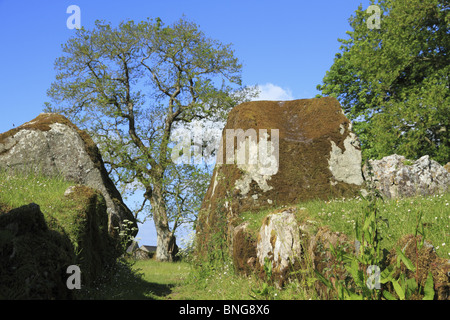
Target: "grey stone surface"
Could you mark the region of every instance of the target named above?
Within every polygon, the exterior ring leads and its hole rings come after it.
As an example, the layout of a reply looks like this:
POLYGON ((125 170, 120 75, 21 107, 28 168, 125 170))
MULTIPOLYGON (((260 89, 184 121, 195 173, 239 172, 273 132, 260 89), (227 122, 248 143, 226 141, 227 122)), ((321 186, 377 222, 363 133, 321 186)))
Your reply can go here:
POLYGON ((408 197, 418 195, 427 195, 438 194, 447 191, 450 185, 450 173, 436 161, 430 159, 428 155, 422 157, 415 161, 408 160, 403 156, 394 154, 378 160, 369 160, 369 166, 364 166, 363 171, 366 181, 371 182, 375 188, 379 190, 384 197, 391 198, 408 197))
POLYGON ((299 230, 299 226, 292 211, 287 210, 282 212, 268 215, 265 219, 259 233, 257 245, 257 257, 259 264, 263 266, 267 258, 272 262, 272 268, 279 273, 283 273, 289 266, 294 264, 294 260, 300 258, 301 254, 301 247, 299 230))

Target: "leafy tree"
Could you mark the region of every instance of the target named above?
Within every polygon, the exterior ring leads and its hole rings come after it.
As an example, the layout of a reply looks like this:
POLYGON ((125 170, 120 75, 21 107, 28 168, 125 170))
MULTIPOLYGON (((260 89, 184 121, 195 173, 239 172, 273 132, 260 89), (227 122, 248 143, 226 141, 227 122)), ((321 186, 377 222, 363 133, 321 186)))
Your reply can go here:
POLYGON ((172 261, 176 252, 175 231, 182 222, 193 218, 209 181, 208 172, 198 165, 187 164, 176 166, 171 159, 171 134, 177 128, 198 119, 222 120, 233 106, 245 99, 248 89, 241 87, 241 67, 230 46, 206 37, 196 24, 183 18, 170 26, 165 26, 159 18, 136 24, 132 21, 124 22, 114 29, 107 23, 97 21, 92 31, 81 29, 62 47, 64 55, 56 60, 55 67, 58 73, 48 92, 51 102, 47 104, 46 111, 63 113, 73 121, 90 132, 98 144, 110 172, 122 188, 133 192, 139 189, 145 190, 142 205, 136 212, 149 208, 157 230, 157 246, 156 259, 163 261, 172 261))
POLYGON ((450 160, 450 109, 449 80, 450 68, 449 3, 445 0, 379 0, 376 4, 381 11, 379 28, 369 28, 368 18, 375 13, 363 10, 361 4, 349 20, 352 31, 347 31, 348 39, 337 39, 342 44, 333 64, 318 87, 322 94, 337 97, 347 115, 354 123, 354 127, 362 142, 364 158, 378 158, 395 153, 414 159, 427 154, 439 162, 444 164, 450 160))

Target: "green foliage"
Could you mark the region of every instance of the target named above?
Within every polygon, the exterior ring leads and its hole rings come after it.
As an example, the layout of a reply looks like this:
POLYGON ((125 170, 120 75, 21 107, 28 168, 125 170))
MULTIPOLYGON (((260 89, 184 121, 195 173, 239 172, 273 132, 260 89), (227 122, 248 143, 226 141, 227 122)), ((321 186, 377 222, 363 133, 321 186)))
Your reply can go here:
POLYGON ((264 267, 264 274, 266 275, 266 279, 258 289, 252 289, 252 293, 255 294, 250 296, 255 299, 261 299, 270 300, 275 298, 277 292, 275 288, 272 283, 272 264, 271 260, 266 257, 265 259, 263 269, 264 267))
POLYGON ((227 233, 227 224, 226 219, 223 215, 219 215, 218 221, 210 222, 209 227, 211 231, 208 235, 208 241, 202 245, 205 247, 199 248, 197 243, 194 264, 199 270, 199 272, 203 277, 212 275, 218 270, 222 270, 223 266, 231 263, 232 258, 229 253, 229 249, 227 233))
POLYGON ((450 110, 449 80, 450 64, 448 53, 450 46, 450 39, 448 29, 450 19, 448 3, 442 0, 412 0, 402 1, 380 0, 376 3, 382 11, 380 29, 369 29, 366 22, 371 13, 367 13, 360 5, 349 21, 352 30, 347 32, 348 39, 339 39, 341 52, 337 53, 333 64, 318 87, 322 94, 334 96, 339 99, 347 115, 354 123, 354 128, 362 143, 363 158, 379 158, 394 153, 401 154, 408 158, 415 159, 427 154, 437 161, 443 164, 450 160, 450 132, 449 128, 450 110))
POLYGON ((135 239, 133 235, 137 232, 137 228, 132 226, 135 224, 133 222, 126 219, 125 218, 122 222, 120 227, 113 228, 119 232, 118 247, 119 245, 119 252, 124 252, 125 255, 127 255, 127 249, 130 245, 135 239))
MULTIPOLYGON (((428 240, 435 244, 436 253, 441 257, 447 258, 450 257, 450 247, 446 244, 450 230, 450 217, 448 213, 448 209, 450 205, 450 193, 430 196, 421 196, 399 199, 393 199, 377 200, 377 208, 379 215, 388 220, 388 224, 381 222, 377 226, 378 230, 382 236, 380 238, 380 244, 382 248, 391 248, 403 236, 407 234, 422 235, 426 232, 428 240)), ((362 197, 357 197, 350 199, 337 199, 330 201, 312 201, 299 204, 299 206, 306 208, 309 218, 317 222, 317 226, 324 225, 329 226, 332 231, 342 232, 351 237, 354 237, 358 222, 358 227, 361 228, 362 214, 369 205, 369 200, 362 197)))
MULTIPOLYGON (((261 279, 255 274, 245 276, 235 273, 230 259, 215 264, 201 264, 195 260, 189 262, 175 263, 159 262, 151 260, 137 261, 132 265, 133 275, 129 270, 122 268, 111 276, 111 280, 96 288, 90 288, 85 298, 118 299, 140 299, 144 298, 157 299, 205 300, 210 299, 224 300, 257 299, 279 299, 283 300, 294 299, 306 300, 322 298, 315 290, 314 281, 320 279, 329 284, 333 293, 336 292, 331 279, 320 274, 315 274, 313 270, 308 270, 304 276, 305 268, 295 271, 300 277, 289 282, 281 289, 274 287, 267 277, 270 266, 266 265, 266 278, 261 279)), ((432 243, 442 244, 449 230, 447 226, 449 219, 445 204, 450 202, 450 194, 385 201, 376 200, 377 214, 389 219, 389 229, 383 220, 378 220, 377 229, 383 237, 379 243, 382 248, 390 248, 404 234, 414 234, 414 230, 423 236, 427 230, 427 240, 433 237, 432 243)), ((352 223, 348 223, 347 219, 361 218, 358 223, 361 235, 364 225, 361 212, 368 206, 369 199, 359 199, 334 200, 330 201, 313 201, 301 204, 316 221, 332 226, 334 230, 344 232, 350 236, 356 233, 352 223), (328 213, 322 216, 322 212, 328 213)), ((412 298, 420 291, 424 299, 434 299, 433 278, 429 273, 423 286, 418 288, 414 278, 401 280, 401 276, 396 276, 397 266, 385 267, 381 263, 380 278, 381 288, 378 293, 378 299, 400 299, 394 288, 405 293, 405 299, 412 298), (389 284, 393 285, 391 291, 382 289, 389 284)), ((361 264, 355 264, 356 260, 350 260, 337 266, 348 273, 347 282, 343 282, 340 290, 342 298, 346 293, 348 299, 360 299, 364 297, 371 299, 374 292, 365 286, 364 281, 375 284, 369 277, 375 273, 368 274, 361 264), (364 293, 355 289, 355 284, 366 289, 364 293)), ((440 256, 448 257, 448 245, 436 249, 440 256)), ((332 248, 338 254, 340 248, 332 248)), ((367 216, 372 213, 367 209, 367 216)), ((403 263, 400 257, 398 263, 403 263)))
MULTIPOLYGON (((330 275, 334 281, 327 279, 324 275, 317 271, 316 274, 319 280, 340 300, 378 300, 383 297, 389 300, 404 300, 424 291, 424 300, 432 300, 434 297, 433 281, 431 273, 429 273, 424 288, 420 288, 416 278, 406 278, 402 272, 398 278, 393 277, 397 269, 400 269, 401 261, 409 271, 415 272, 416 267, 406 255, 398 248, 396 248, 397 256, 397 264, 396 268, 391 265, 384 266, 384 261, 387 251, 380 246, 380 230, 378 226, 380 221, 386 222, 388 221, 377 216, 378 211, 376 202, 378 197, 376 193, 372 192, 368 195, 370 198, 370 203, 363 212, 363 220, 360 228, 358 222, 355 229, 356 239, 356 248, 355 253, 349 252, 341 248, 334 248, 330 243, 330 250, 336 262, 333 268, 336 269, 343 266, 347 272, 348 277, 342 280, 342 273, 335 272, 330 275), (391 282, 397 297, 381 286, 391 282)), ((416 234, 419 233, 417 224, 416 230, 416 234)))

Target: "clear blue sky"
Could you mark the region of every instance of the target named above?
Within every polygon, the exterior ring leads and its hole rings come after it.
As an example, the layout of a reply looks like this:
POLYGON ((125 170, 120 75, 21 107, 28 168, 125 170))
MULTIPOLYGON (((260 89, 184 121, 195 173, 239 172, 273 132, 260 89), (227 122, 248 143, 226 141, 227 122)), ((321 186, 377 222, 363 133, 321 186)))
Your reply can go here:
MULTIPOLYGON (((182 16, 197 23, 205 34, 224 43, 232 43, 236 55, 243 64, 243 85, 261 85, 263 98, 276 100, 310 98, 317 94, 316 85, 320 83, 326 71, 330 67, 339 48, 338 38, 346 38, 345 32, 349 29, 348 19, 361 3, 364 9, 368 7, 370 0, 323 1, 287 0, 268 1, 264 0, 168 0, 86 1, 44 0, 34 1, 0 0, 0 112, 0 133, 35 118, 42 111, 46 98, 46 91, 56 76, 53 67, 54 60, 61 55, 61 45, 74 34, 75 30, 67 29, 66 22, 70 15, 66 11, 69 5, 78 5, 81 11, 81 25, 87 29, 91 28, 96 20, 104 20, 116 25, 122 21, 130 19, 136 22, 150 18, 160 17, 165 24, 170 24, 182 16)), ((156 245, 156 236, 151 222, 141 226, 138 236, 141 244, 156 245)))

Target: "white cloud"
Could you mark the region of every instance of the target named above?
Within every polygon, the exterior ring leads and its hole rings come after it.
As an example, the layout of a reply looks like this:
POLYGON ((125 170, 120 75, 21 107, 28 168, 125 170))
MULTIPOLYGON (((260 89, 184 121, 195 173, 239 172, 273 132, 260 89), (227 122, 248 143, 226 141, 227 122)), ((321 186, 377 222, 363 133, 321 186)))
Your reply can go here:
POLYGON ((292 93, 290 89, 285 89, 271 83, 267 83, 263 85, 257 85, 257 89, 259 90, 259 96, 253 99, 254 101, 261 100, 270 100, 275 101, 288 100, 292 100, 294 99, 292 95, 292 93))

